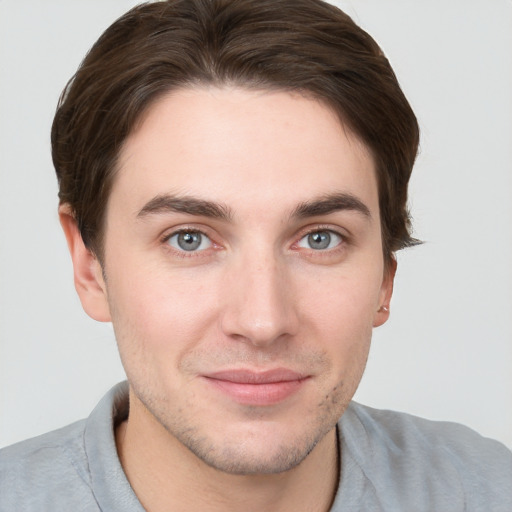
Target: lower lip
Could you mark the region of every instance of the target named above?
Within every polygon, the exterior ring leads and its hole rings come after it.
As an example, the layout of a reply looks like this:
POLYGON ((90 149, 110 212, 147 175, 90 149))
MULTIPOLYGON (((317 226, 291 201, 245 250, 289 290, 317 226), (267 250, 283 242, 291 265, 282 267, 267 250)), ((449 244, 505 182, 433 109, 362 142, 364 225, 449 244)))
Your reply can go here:
POLYGON ((239 403, 245 405, 256 405, 260 406, 273 405, 283 401, 299 391, 306 379, 268 383, 252 384, 235 382, 210 378, 206 378, 209 383, 239 403))

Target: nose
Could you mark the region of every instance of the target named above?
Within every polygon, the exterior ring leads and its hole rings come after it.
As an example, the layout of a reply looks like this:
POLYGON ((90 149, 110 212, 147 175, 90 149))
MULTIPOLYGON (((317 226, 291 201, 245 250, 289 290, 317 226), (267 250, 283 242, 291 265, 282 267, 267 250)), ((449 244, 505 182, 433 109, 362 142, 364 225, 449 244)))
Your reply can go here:
POLYGON ((224 305, 221 323, 222 331, 228 336, 263 348, 271 345, 280 339, 296 334, 298 326, 298 318, 294 301, 293 284, 285 264, 280 264, 278 260, 272 253, 265 255, 260 251, 242 259, 237 263, 236 270, 232 268, 225 281, 230 284, 225 291, 227 299, 224 305))

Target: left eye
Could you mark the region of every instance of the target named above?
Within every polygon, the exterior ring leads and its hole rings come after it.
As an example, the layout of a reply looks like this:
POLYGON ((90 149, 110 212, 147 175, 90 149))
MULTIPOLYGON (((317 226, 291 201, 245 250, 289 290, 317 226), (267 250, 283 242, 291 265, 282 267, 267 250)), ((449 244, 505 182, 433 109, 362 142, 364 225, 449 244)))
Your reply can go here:
POLYGON ((342 241, 342 237, 338 234, 332 231, 326 230, 321 230, 312 232, 300 239, 297 246, 301 247, 320 251, 323 250, 331 249, 339 245, 342 241))
POLYGON ((203 233, 196 231, 180 231, 170 236, 167 241, 168 244, 175 249, 182 251, 191 252, 204 250, 212 246, 212 241, 203 233))

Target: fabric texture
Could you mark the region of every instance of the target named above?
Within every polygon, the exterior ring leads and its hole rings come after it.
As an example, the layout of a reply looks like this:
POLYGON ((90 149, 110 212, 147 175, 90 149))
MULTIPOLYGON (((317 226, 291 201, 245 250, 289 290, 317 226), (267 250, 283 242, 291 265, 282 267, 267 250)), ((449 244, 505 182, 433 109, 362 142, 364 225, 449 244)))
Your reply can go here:
MULTIPOLYGON (((331 512, 371 512, 376 511, 403 512, 512 512, 512 453, 499 442, 483 438, 468 428, 452 423, 430 421, 400 413, 372 409, 352 402, 338 424, 341 456, 340 483, 331 512)), ((100 402, 88 418, 61 429, 0 450, 0 512, 98 512, 144 512, 125 476, 117 455, 113 427, 127 417, 128 391, 126 382, 113 388, 100 402)))

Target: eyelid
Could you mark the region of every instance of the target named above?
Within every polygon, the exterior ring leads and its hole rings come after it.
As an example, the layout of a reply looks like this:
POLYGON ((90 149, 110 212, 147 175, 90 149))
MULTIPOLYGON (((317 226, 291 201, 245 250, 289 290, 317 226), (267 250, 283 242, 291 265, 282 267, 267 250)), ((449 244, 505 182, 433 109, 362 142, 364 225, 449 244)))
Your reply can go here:
POLYGON ((350 242, 350 235, 343 229, 338 226, 334 226, 330 224, 318 224, 308 226, 300 230, 293 243, 291 249, 314 254, 318 257, 324 256, 335 253, 344 249, 350 242), (341 239, 339 243, 334 247, 326 249, 316 249, 299 246, 299 243, 306 237, 317 232, 329 232, 335 235, 341 239))
POLYGON ((192 231, 188 231, 176 232, 170 236, 167 240, 167 244, 179 252, 183 251, 187 253, 195 253, 202 252, 210 248, 213 244, 209 237, 206 235, 197 231, 192 231), (193 235, 193 239, 198 242, 198 246, 193 248, 189 248, 181 247, 180 242, 180 237, 185 234, 193 235))
POLYGON ((304 235, 297 243, 300 248, 322 251, 326 251, 331 250, 336 248, 343 242, 343 238, 337 233, 331 230, 320 230, 304 235), (317 248, 308 246, 311 242, 310 237, 313 235, 317 235, 320 234, 327 234, 328 238, 325 240, 328 242, 328 246, 324 248, 317 248), (332 242, 335 245, 331 246, 332 242))
POLYGON ((194 233, 199 233, 209 238, 211 237, 202 229, 197 227, 189 226, 183 226, 185 227, 173 228, 170 230, 166 230, 164 234, 160 237, 160 241, 165 242, 169 240, 173 236, 181 233, 185 233, 189 232, 194 233))
POLYGON ((164 234, 159 237, 159 243, 163 246, 165 250, 172 252, 173 254, 184 258, 201 256, 213 249, 219 248, 220 246, 208 232, 209 230, 200 227, 183 225, 185 226, 176 227, 166 230, 164 234), (192 251, 188 251, 171 246, 168 242, 173 237, 181 233, 198 233, 207 238, 210 243, 209 247, 202 249, 192 251))
POLYGON ((343 239, 343 240, 348 241, 350 236, 346 230, 338 226, 334 226, 330 224, 317 224, 308 226, 300 230, 297 236, 297 240, 301 239, 310 234, 317 232, 325 231, 333 233, 337 235, 343 239))
MULTIPOLYGON (((159 243, 165 247, 165 249, 171 251, 180 256, 185 257, 190 257, 199 256, 211 250, 221 249, 223 245, 218 243, 214 234, 212 234, 210 229, 195 225, 180 225, 182 226, 167 229, 159 238, 159 243), (210 241, 211 245, 207 248, 194 251, 187 251, 174 248, 168 244, 169 239, 176 235, 185 232, 194 232, 206 237, 210 241)), ((334 226, 331 224, 315 224, 301 228, 294 238, 293 243, 289 247, 294 250, 302 249, 319 254, 321 253, 325 254, 335 252, 350 243, 351 239, 351 235, 344 229, 339 226, 334 226), (340 243, 336 246, 328 249, 301 248, 298 244, 303 238, 313 233, 325 231, 332 233, 341 239, 340 243)))

